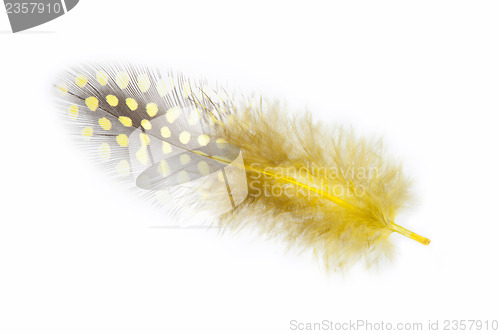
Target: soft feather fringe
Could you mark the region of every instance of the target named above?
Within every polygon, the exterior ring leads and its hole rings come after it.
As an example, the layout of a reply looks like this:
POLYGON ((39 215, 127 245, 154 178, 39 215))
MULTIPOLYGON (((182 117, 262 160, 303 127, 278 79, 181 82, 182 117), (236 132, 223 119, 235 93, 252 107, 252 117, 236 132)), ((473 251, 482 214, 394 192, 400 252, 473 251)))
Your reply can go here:
POLYGON ((385 155, 381 141, 371 141, 356 137, 352 132, 339 127, 332 127, 313 121, 310 114, 289 118, 278 102, 268 103, 249 105, 226 116, 219 129, 219 136, 242 149, 246 169, 249 195, 235 210, 221 217, 221 225, 231 230, 236 230, 246 227, 253 227, 263 234, 283 239, 295 250, 311 250, 323 257, 327 269, 345 268, 363 258, 369 266, 391 256, 392 245, 388 237, 393 231, 390 226, 397 214, 409 200, 409 180, 402 175, 400 164, 392 162, 385 155), (351 207, 345 208, 307 187, 319 189, 348 203, 351 207), (297 180, 299 184, 283 180, 297 180))

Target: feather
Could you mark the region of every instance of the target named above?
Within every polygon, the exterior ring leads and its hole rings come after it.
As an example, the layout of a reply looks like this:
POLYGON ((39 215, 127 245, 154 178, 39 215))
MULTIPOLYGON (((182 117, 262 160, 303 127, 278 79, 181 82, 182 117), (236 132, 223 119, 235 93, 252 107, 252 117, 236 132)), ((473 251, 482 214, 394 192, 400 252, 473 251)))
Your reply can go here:
POLYGON ((311 250, 320 255, 329 269, 344 268, 363 259, 370 265, 391 254, 392 246, 389 236, 394 231, 427 246, 429 240, 396 224, 396 216, 407 204, 411 196, 409 179, 403 175, 401 165, 388 159, 381 141, 370 141, 338 126, 327 126, 314 120, 309 113, 290 117, 279 102, 230 94, 219 88, 209 89, 204 81, 188 81, 182 75, 139 66, 110 66, 90 65, 71 69, 62 74, 55 85, 60 106, 85 144, 104 168, 118 175, 160 205, 168 205, 171 212, 210 212, 215 221, 226 230, 254 228, 264 235, 284 240, 294 249, 311 250))

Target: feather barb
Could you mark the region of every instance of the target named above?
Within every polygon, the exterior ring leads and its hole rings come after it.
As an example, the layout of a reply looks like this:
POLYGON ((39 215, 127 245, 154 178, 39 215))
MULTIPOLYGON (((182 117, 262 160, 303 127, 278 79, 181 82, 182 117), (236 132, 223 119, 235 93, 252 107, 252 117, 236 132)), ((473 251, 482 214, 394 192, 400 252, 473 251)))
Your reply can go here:
MULTIPOLYGON (((265 174, 274 178, 287 182, 291 183, 304 188, 308 190, 316 193, 322 197, 333 202, 338 205, 343 207, 347 209, 356 209, 356 207, 348 202, 342 199, 316 188, 310 186, 290 177, 278 176, 277 174, 264 170, 259 169, 251 166, 247 166, 241 165, 240 168, 251 171, 265 174)), ((423 245, 429 245, 431 240, 411 231, 389 220, 390 228, 391 230, 420 243, 423 245)), ((223 157, 209 156, 209 158, 228 164, 232 162, 223 157)))

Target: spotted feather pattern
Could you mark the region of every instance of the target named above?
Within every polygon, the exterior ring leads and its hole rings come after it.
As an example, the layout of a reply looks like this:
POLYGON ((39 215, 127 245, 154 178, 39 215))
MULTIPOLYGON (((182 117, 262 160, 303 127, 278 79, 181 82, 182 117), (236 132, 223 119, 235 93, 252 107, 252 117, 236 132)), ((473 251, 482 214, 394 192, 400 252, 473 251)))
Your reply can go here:
POLYGON ((230 163, 241 158, 239 149, 216 137, 214 128, 230 106, 227 102, 222 102, 220 95, 208 89, 203 81, 193 82, 173 72, 163 72, 148 67, 112 66, 91 65, 71 69, 60 75, 55 88, 58 96, 58 103, 77 134, 100 165, 121 179, 134 185, 160 204, 172 201, 172 193, 179 202, 184 196, 185 203, 198 203, 192 192, 205 198, 210 193, 211 207, 218 206, 222 211, 236 206, 235 201, 246 195, 245 190, 239 195, 228 183, 236 183, 242 175, 230 163))

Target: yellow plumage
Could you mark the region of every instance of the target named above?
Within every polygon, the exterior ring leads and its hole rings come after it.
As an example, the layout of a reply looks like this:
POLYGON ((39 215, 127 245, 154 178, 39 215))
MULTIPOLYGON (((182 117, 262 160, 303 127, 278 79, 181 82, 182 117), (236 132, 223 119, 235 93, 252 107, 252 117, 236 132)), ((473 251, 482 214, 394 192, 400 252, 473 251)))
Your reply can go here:
POLYGON ((249 225, 261 231, 284 239, 296 247, 311 248, 323 255, 327 266, 333 268, 340 268, 364 257, 370 265, 382 255, 389 255, 391 244, 388 238, 392 232, 399 232, 424 244, 430 241, 411 232, 394 223, 397 214, 409 200, 409 181, 402 174, 400 165, 392 162, 385 156, 381 142, 372 142, 356 137, 352 132, 314 122, 309 114, 292 118, 283 111, 278 103, 265 103, 265 107, 248 105, 225 118, 219 129, 219 136, 242 149, 247 175, 249 194, 243 203, 223 217, 224 226, 240 229, 243 225, 249 225))
POLYGON ((355 136, 353 132, 313 121, 310 114, 290 116, 277 102, 252 102, 243 98, 215 101, 211 97, 221 97, 208 91, 202 83, 194 83, 146 68, 110 68, 89 66, 64 75, 57 89, 62 98, 65 112, 81 128, 80 132, 91 147, 98 146, 106 168, 114 166, 121 176, 130 177, 136 186, 171 202, 181 198, 193 210, 212 210, 220 214, 220 225, 230 230, 251 226, 266 235, 283 239, 293 248, 310 249, 323 256, 327 267, 337 270, 364 258, 369 265, 391 252, 390 234, 395 231, 426 245, 431 241, 395 224, 396 215, 407 203, 410 196, 408 179, 403 175, 399 164, 389 161, 380 141, 374 142, 355 136))

